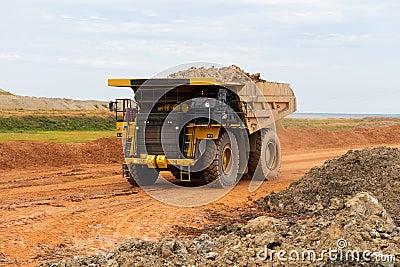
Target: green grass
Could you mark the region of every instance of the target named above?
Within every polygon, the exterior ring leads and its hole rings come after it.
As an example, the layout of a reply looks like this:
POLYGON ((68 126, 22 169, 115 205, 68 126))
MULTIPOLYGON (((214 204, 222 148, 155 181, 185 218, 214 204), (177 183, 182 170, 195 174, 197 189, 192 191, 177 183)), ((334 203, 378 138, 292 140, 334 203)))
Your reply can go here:
POLYGON ((41 116, 29 115, 27 116, 0 117, 0 133, 11 132, 23 133, 27 131, 111 131, 115 129, 115 120, 114 116, 102 117, 92 116, 88 117, 84 116, 41 116))
POLYGON ((18 116, 0 116, 0 142, 15 141, 38 141, 42 142, 77 143, 83 143, 106 137, 115 137, 115 119, 113 114, 94 114, 96 115, 81 113, 83 114, 70 114, 66 115, 58 114, 42 114, 38 111, 37 113, 31 112, 18 116))
POLYGON ((5 133, 0 133, 0 142, 17 141, 32 141, 47 142, 70 143, 84 143, 95 140, 100 138, 111 137, 115 137, 115 131, 27 131, 22 133, 11 132, 5 133))

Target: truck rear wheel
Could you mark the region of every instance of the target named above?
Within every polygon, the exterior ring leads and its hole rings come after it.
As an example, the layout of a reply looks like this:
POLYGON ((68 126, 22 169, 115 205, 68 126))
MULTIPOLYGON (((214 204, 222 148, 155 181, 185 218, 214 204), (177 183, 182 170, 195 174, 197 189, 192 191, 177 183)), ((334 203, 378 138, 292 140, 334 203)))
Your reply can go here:
POLYGON ((138 165, 130 164, 130 166, 129 171, 131 173, 127 176, 127 180, 131 185, 136 186, 147 186, 154 185, 159 175, 158 171, 155 169, 151 169, 144 165, 138 165))
POLYGON ((218 139, 214 141, 215 147, 213 144, 207 145, 205 153, 206 162, 212 162, 208 167, 204 169, 204 178, 207 183, 214 182, 216 187, 231 187, 235 185, 237 181, 238 177, 239 167, 239 151, 238 144, 236 138, 234 134, 230 132, 224 132, 218 139))
POLYGON ((271 180, 275 179, 278 175, 281 163, 281 148, 280 143, 278 137, 275 132, 271 129, 263 129, 255 133, 255 151, 251 152, 250 155, 248 167, 249 173, 250 178, 255 178, 260 181, 264 180, 271 180))

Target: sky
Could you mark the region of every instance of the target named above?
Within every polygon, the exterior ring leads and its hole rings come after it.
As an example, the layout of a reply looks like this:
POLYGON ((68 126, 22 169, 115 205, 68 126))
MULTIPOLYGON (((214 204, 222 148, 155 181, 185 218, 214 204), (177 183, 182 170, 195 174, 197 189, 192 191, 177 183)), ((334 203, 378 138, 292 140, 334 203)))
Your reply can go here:
POLYGON ((112 77, 151 77, 168 68, 182 63, 204 61, 227 65, 235 64, 252 73, 259 72, 266 80, 290 83, 297 97, 299 112, 356 113, 400 113, 399 63, 400 59, 400 0, 275 0, 223 1, 219 0, 189 1, 67 0, 3 1, 0 11, 0 87, 19 95, 109 100, 119 97, 131 97, 131 90, 107 87, 107 78, 112 77))

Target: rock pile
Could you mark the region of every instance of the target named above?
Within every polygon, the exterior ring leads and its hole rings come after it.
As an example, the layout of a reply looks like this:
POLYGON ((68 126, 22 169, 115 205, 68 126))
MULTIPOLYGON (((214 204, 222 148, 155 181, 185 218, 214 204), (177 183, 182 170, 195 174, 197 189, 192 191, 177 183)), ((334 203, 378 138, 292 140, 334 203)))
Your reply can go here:
POLYGON ((290 185, 288 189, 275 194, 275 192, 258 201, 258 205, 264 210, 277 212, 301 218, 307 216, 321 215, 326 216, 334 216, 342 209, 346 201, 353 197, 360 192, 371 192, 387 210, 398 224, 400 221, 400 207, 399 203, 400 195, 400 152, 397 148, 380 147, 372 149, 367 148, 362 150, 354 151, 349 151, 344 155, 338 158, 332 160, 326 161, 324 165, 312 169, 302 178, 290 185))
POLYGON ((225 83, 234 82, 244 82, 252 80, 253 82, 262 81, 266 81, 260 78, 260 73, 251 74, 242 70, 239 66, 231 65, 233 66, 217 68, 213 66, 209 68, 202 67, 196 68, 198 67, 192 67, 186 70, 182 70, 175 73, 170 74, 167 78, 180 78, 178 79, 195 77, 198 78, 206 78, 210 77, 215 78, 217 82, 225 83))

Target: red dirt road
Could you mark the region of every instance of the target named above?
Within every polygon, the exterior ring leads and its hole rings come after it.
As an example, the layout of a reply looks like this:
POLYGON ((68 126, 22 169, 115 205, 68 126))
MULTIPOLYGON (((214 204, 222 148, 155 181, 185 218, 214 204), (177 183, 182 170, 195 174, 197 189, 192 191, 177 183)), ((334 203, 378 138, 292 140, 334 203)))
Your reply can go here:
MULTIPOLYGON (((341 145, 328 143, 320 145, 320 140, 327 141, 321 136, 313 136, 314 140, 301 138, 304 133, 280 132, 284 152, 281 173, 275 181, 266 182, 254 193, 248 193, 248 181, 241 181, 235 189, 223 198, 214 203, 202 207, 188 208, 172 207, 154 200, 139 188, 132 187, 120 177, 120 164, 116 163, 78 164, 73 162, 69 166, 57 167, 47 165, 33 166, 27 170, 15 168, 3 168, 0 175, 0 264, 27 266, 31 266, 49 259, 57 259, 77 255, 83 255, 104 252, 116 246, 123 238, 138 237, 146 239, 155 239, 165 236, 185 235, 178 229, 202 229, 205 225, 218 223, 225 217, 217 215, 226 213, 235 218, 237 211, 246 209, 251 206, 252 201, 273 191, 280 191, 299 178, 312 167, 320 165, 326 160, 341 155, 351 148, 361 148, 366 146, 363 140, 353 143, 344 141, 341 145), (294 135, 299 136, 299 142, 294 144, 294 135)), ((384 142, 375 143, 365 140, 367 144, 374 146, 383 145, 400 146, 399 136, 388 135, 384 142)), ((172 188, 170 193, 175 193, 172 188)))

